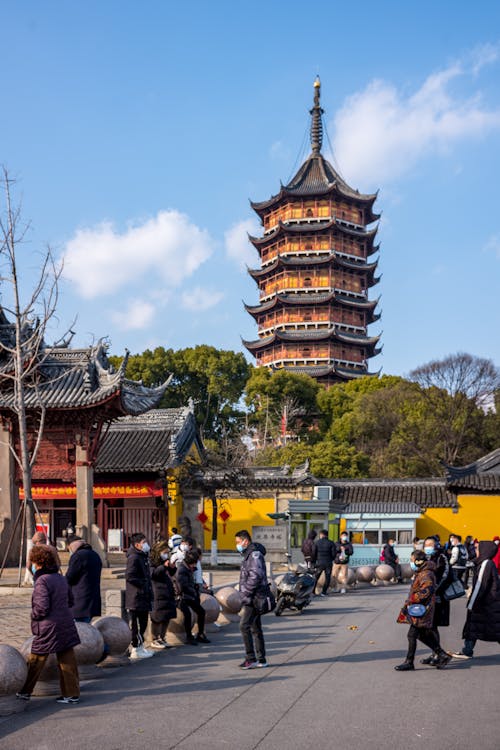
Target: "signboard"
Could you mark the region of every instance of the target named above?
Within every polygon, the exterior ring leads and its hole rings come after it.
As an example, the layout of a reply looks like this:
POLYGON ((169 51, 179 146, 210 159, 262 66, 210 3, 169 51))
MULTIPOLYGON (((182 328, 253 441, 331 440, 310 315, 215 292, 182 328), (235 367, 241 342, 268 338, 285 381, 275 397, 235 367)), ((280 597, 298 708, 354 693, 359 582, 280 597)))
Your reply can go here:
POLYGON ((279 552, 283 553, 288 551, 288 525, 281 525, 277 526, 252 526, 252 541, 260 543, 265 546, 268 552, 279 552))
MULTIPOLYGON (((156 486, 155 482, 140 482, 110 483, 100 482, 94 484, 93 493, 95 498, 134 498, 162 496, 162 489, 156 486)), ((70 499, 76 499, 76 485, 72 484, 53 484, 46 483, 32 486, 32 496, 34 500, 57 499, 63 498, 70 499)), ((20 500, 24 499, 24 494, 22 486, 19 491, 20 500)))
POLYGON ((108 552, 118 552, 122 551, 123 547, 123 529, 108 529, 107 538, 107 548, 108 552))

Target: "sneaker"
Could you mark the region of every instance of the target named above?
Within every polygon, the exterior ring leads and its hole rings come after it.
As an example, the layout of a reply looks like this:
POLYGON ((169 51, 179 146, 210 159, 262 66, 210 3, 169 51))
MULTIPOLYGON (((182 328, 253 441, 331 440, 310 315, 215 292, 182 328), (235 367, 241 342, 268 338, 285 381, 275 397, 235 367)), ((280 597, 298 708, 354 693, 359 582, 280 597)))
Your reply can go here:
POLYGON ((247 670, 249 669, 253 669, 258 667, 258 662, 255 660, 249 660, 247 659, 239 665, 241 669, 247 670))
POLYGON ((19 700, 29 701, 31 697, 31 694, 17 692, 16 694, 16 698, 21 699, 19 700))
POLYGON ((145 659, 154 655, 154 651, 152 651, 146 648, 144 644, 143 643, 138 646, 138 649, 143 655, 145 659))
POLYGON ((468 660, 472 658, 472 654, 467 654, 462 651, 458 651, 460 652, 447 652, 450 657, 464 660, 468 660))
POLYGON ((266 659, 260 659, 256 662, 255 666, 258 668, 267 668, 269 665, 266 659))
POLYGON ((442 669, 446 667, 451 660, 452 658, 450 655, 445 652, 442 653, 442 654, 435 659, 434 665, 438 669, 442 669))
POLYGON ((79 703, 80 699, 78 696, 68 697, 63 696, 59 696, 56 700, 57 703, 64 704, 72 704, 79 703))
POLYGON ((158 650, 162 650, 166 648, 167 648, 167 644, 161 639, 156 639, 151 642, 150 647, 150 648, 158 650))
POLYGON ((207 644, 211 642, 210 641, 206 636, 205 634, 198 634, 196 638, 197 641, 201 643, 207 644))
POLYGON ((326 597, 327 595, 326 593, 322 592, 318 595, 321 597, 326 597))
POLYGON ((431 655, 431 656, 424 658, 420 660, 420 663, 424 665, 436 666, 437 662, 437 658, 435 655, 431 655))
POLYGON ((346 590, 347 589, 343 588, 340 590, 340 594, 346 594, 346 590))
POLYGON ((406 662, 406 661, 401 664, 394 667, 395 671, 413 671, 414 669, 414 664, 411 662, 406 662))
POLYGON ((146 649, 139 647, 131 647, 129 658, 132 661, 139 660, 152 657, 153 653, 146 650, 146 649))

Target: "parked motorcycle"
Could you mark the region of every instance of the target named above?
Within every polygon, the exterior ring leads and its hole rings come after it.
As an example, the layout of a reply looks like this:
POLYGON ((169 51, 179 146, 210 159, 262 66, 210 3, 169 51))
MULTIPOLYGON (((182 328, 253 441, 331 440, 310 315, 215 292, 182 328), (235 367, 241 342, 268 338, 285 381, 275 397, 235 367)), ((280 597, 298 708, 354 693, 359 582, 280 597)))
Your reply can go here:
POLYGON ((291 570, 287 572, 277 586, 277 600, 275 612, 275 616, 280 616, 285 608, 301 611, 311 602, 313 596, 315 585, 315 578, 310 569, 303 565, 298 565, 296 570, 291 570))

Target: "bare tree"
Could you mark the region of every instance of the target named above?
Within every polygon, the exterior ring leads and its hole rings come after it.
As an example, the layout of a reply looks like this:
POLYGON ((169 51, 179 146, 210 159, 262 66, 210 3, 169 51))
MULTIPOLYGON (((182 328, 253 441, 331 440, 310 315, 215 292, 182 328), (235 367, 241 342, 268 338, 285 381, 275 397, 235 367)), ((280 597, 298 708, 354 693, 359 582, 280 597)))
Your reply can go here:
POLYGON ((40 265, 30 291, 25 294, 21 276, 20 251, 31 225, 22 221, 20 204, 13 205, 13 189, 15 182, 3 166, 0 182, 4 192, 5 203, 0 218, 0 270, 1 292, 0 323, 4 332, 0 338, 0 356, 3 361, 0 372, 0 389, 13 393, 12 403, 9 407, 17 424, 18 446, 9 445, 22 478, 25 516, 23 522, 28 541, 27 554, 34 529, 34 517, 32 491, 32 471, 42 439, 46 414, 46 408, 39 394, 40 370, 47 355, 44 340, 48 324, 55 315, 58 299, 58 285, 62 270, 62 263, 57 264, 49 246, 41 255, 40 265), (27 409, 27 395, 31 405, 27 409))
POLYGON ((440 415, 445 448, 444 462, 452 465, 462 451, 467 433, 472 429, 478 410, 484 411, 493 406, 495 395, 500 387, 500 369, 489 359, 477 357, 466 353, 459 353, 445 357, 443 360, 434 360, 413 370, 409 377, 422 387, 433 414, 440 415), (444 390, 451 397, 445 400, 441 396, 444 390))

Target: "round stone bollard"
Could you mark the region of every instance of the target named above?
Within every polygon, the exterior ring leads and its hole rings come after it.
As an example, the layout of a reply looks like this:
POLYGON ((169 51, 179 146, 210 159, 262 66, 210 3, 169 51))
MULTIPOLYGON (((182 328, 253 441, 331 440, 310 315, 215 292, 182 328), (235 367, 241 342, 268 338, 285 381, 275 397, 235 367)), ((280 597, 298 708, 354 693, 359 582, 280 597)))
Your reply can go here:
MULTIPOLYGON (((59 673, 55 654, 50 654, 43 668, 39 678, 33 690, 33 696, 47 696, 60 695, 59 673)), ((22 645, 20 652, 27 663, 31 650, 31 646, 35 636, 30 636, 22 645)))
POLYGON ((394 571, 392 567, 386 564, 382 563, 375 568, 375 574, 377 581, 382 581, 383 585, 387 586, 394 576, 394 571))
POLYGON ((403 580, 409 581, 412 577, 414 574, 409 563, 402 563, 401 566, 401 576, 403 580))
POLYGON ((205 629, 210 632, 214 632, 218 630, 220 626, 215 624, 221 613, 221 605, 213 595, 205 593, 201 593, 200 596, 201 605, 205 611, 205 629))
POLYGON ((222 609, 219 615, 217 622, 222 625, 239 621, 239 617, 238 614, 242 605, 241 596, 238 590, 230 586, 226 586, 215 592, 215 597, 222 609))
POLYGON ((104 651, 104 639, 102 633, 91 624, 82 622, 75 623, 80 639, 80 643, 74 649, 77 662, 80 679, 84 680, 92 679, 101 674, 95 663, 101 659, 104 651))
POLYGON ((374 567, 368 565, 364 565, 357 568, 356 573, 356 577, 358 582, 363 583, 371 583, 375 575, 374 567))
MULTIPOLYGON (((174 646, 183 645, 186 643, 186 638, 184 624, 184 615, 178 607, 176 613, 176 617, 171 619, 168 625, 167 632, 169 635, 168 640, 169 644, 174 646)), ((196 614, 191 610, 191 620, 193 627, 196 623, 196 614)))
POLYGON ((345 585, 350 586, 352 586, 356 584, 357 580, 355 569, 348 567, 345 575, 344 578, 345 585))
POLYGON ((6 644, 0 644, 0 716, 6 716, 24 711, 27 706, 27 702, 17 699, 15 695, 23 686, 26 679, 28 670, 25 658, 21 654, 18 650, 11 646, 6 644))
POLYGON ((107 653, 107 657, 96 665, 100 668, 114 668, 130 664, 127 651, 130 644, 131 634, 129 626, 122 618, 115 616, 104 616, 91 623, 102 635, 107 653))

